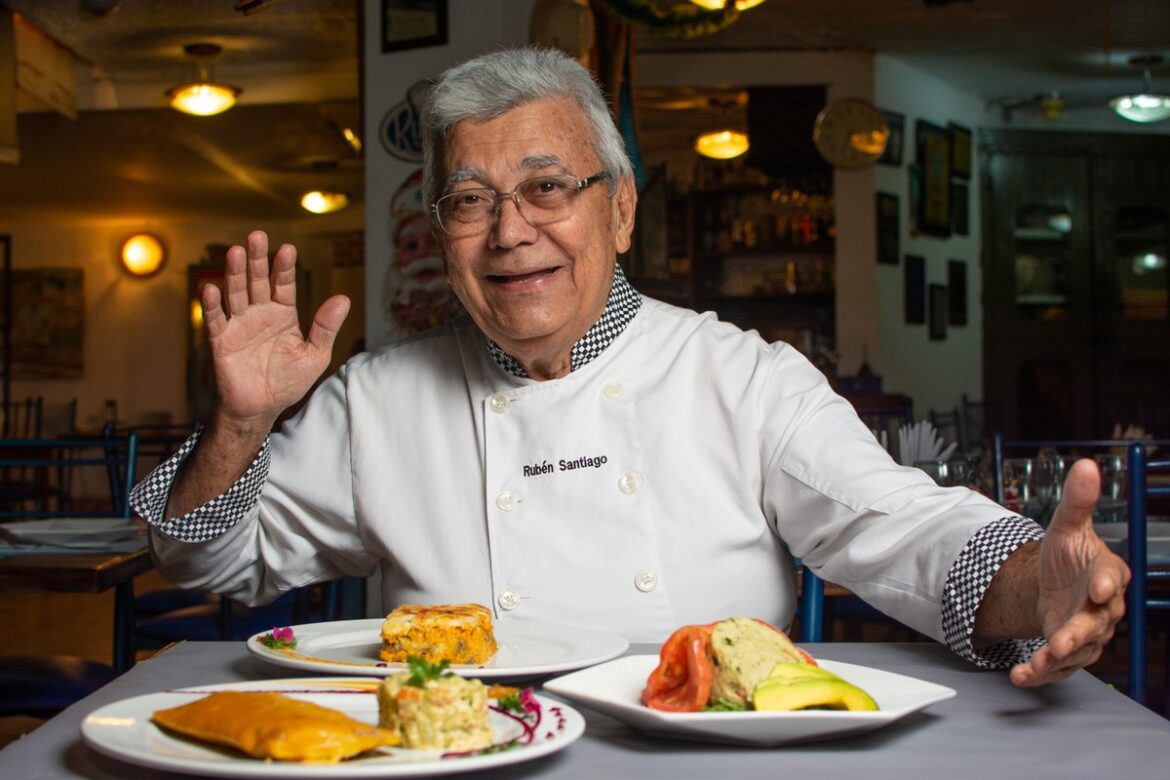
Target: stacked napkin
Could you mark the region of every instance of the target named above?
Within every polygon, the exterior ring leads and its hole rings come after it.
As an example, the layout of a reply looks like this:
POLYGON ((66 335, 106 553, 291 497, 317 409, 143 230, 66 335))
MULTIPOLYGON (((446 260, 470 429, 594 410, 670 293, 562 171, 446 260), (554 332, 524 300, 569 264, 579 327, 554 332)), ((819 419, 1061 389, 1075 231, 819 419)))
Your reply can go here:
POLYGON ((957 443, 946 444, 930 422, 925 420, 911 424, 900 426, 898 433, 899 442, 898 459, 901 464, 911 466, 920 461, 947 461, 956 448, 957 443))

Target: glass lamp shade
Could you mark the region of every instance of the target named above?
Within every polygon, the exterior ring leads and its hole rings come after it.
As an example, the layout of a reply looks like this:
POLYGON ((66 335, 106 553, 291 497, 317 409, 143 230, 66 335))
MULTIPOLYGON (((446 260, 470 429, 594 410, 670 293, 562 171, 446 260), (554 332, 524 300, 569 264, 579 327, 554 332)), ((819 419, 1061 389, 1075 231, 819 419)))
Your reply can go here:
POLYGON ((1170 118, 1170 95, 1148 93, 1148 92, 1119 96, 1109 100, 1109 105, 1119 116, 1130 121, 1141 123, 1151 123, 1163 121, 1170 118))
POLYGON ((698 154, 715 159, 730 159, 740 156, 748 150, 750 145, 748 136, 744 133, 733 130, 720 130, 704 133, 696 139, 694 148, 698 154))
POLYGON ((123 244, 121 250, 121 262, 126 271, 135 276, 142 277, 156 273, 162 266, 165 261, 165 250, 161 241, 154 236, 146 233, 142 233, 131 236, 123 244))
MULTIPOLYGON (((691 0, 692 3, 708 10, 715 10, 722 9, 728 0, 691 0)), ((736 8, 741 11, 751 8, 762 3, 765 0, 735 0, 736 8)))
POLYGON ((211 82, 194 82, 173 88, 166 93, 172 107, 184 113, 199 116, 209 116, 221 113, 234 106, 242 89, 233 86, 211 82))
POLYGON ((315 214, 324 214, 336 212, 348 206, 349 198, 345 193, 314 190, 303 194, 300 203, 303 208, 315 214))

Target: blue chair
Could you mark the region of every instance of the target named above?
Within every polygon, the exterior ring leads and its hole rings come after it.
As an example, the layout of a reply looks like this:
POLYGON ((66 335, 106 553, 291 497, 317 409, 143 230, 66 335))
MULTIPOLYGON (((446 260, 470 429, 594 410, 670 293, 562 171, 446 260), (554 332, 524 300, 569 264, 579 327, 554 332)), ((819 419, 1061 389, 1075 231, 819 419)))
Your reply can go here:
MULTIPOLYGON (((36 489, 33 494, 19 497, 0 509, 1 520, 110 517, 131 518, 127 497, 135 479, 136 435, 130 434, 122 438, 14 439, 0 440, 0 473, 18 472, 30 478, 36 489), (83 470, 98 471, 96 483, 112 487, 107 504, 80 509, 75 507, 72 494, 72 482, 83 470)), ((134 662, 125 639, 133 593, 132 581, 115 586, 114 666, 78 657, 62 655, 32 657, 20 656, 0 656, 0 716, 19 715, 47 718, 106 684, 134 662)))
POLYGON ((1144 443, 1134 442, 1129 446, 1127 458, 1128 478, 1127 556, 1132 576, 1126 596, 1129 632, 1128 645, 1128 689, 1130 697, 1144 705, 1147 700, 1148 669, 1147 664, 1147 610, 1170 611, 1170 599, 1151 597, 1148 587, 1150 580, 1170 580, 1170 570, 1149 570, 1147 554, 1147 520, 1148 500, 1152 497, 1170 497, 1170 483, 1150 484, 1149 477, 1151 473, 1170 474, 1170 459, 1150 460, 1144 443))
POLYGON ((801 594, 797 615, 800 621, 798 642, 821 642, 823 637, 824 607, 824 581, 815 574, 806 566, 802 565, 801 578, 801 594))

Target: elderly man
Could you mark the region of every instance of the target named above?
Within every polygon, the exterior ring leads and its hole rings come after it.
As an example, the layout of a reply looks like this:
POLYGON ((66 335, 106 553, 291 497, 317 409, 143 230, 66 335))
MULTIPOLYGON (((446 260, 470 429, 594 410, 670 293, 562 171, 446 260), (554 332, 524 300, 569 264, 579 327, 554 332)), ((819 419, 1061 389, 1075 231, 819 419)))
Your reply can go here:
POLYGON ((277 415, 307 392, 324 367, 349 301, 339 296, 325 301, 304 339, 294 309, 295 248, 283 244, 268 263, 268 237, 257 231, 229 252, 224 293, 209 285, 203 299, 221 403, 205 430, 135 490, 135 505, 153 526, 152 543, 161 571, 185 586, 210 588, 256 603, 311 582, 381 570, 384 604, 476 601, 493 606, 497 618, 568 623, 621 633, 634 641, 663 640, 676 626, 739 614, 787 624, 795 608, 793 553, 817 571, 982 666, 1013 666, 1012 679, 1023 686, 1055 681, 1096 659, 1120 617, 1128 571, 1091 530, 1099 477, 1091 461, 1075 465, 1048 534, 970 490, 937 488, 922 472, 894 464, 847 404, 797 351, 705 316, 642 297, 627 282, 614 260, 629 247, 637 198, 628 160, 599 90, 586 71, 564 55, 531 49, 493 53, 453 68, 439 79, 425 111, 425 190, 450 283, 469 315, 350 362, 317 389, 300 415, 270 437, 277 415))

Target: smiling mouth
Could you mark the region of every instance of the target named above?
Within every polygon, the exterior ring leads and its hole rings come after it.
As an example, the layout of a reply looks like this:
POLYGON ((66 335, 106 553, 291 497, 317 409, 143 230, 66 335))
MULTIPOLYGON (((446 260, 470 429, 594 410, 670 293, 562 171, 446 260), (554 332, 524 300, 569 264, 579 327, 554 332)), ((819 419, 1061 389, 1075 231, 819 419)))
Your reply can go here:
POLYGON ((513 284, 533 281, 553 274, 558 270, 558 267, 552 267, 531 272, 519 274, 489 274, 486 278, 491 282, 503 284, 513 284))

